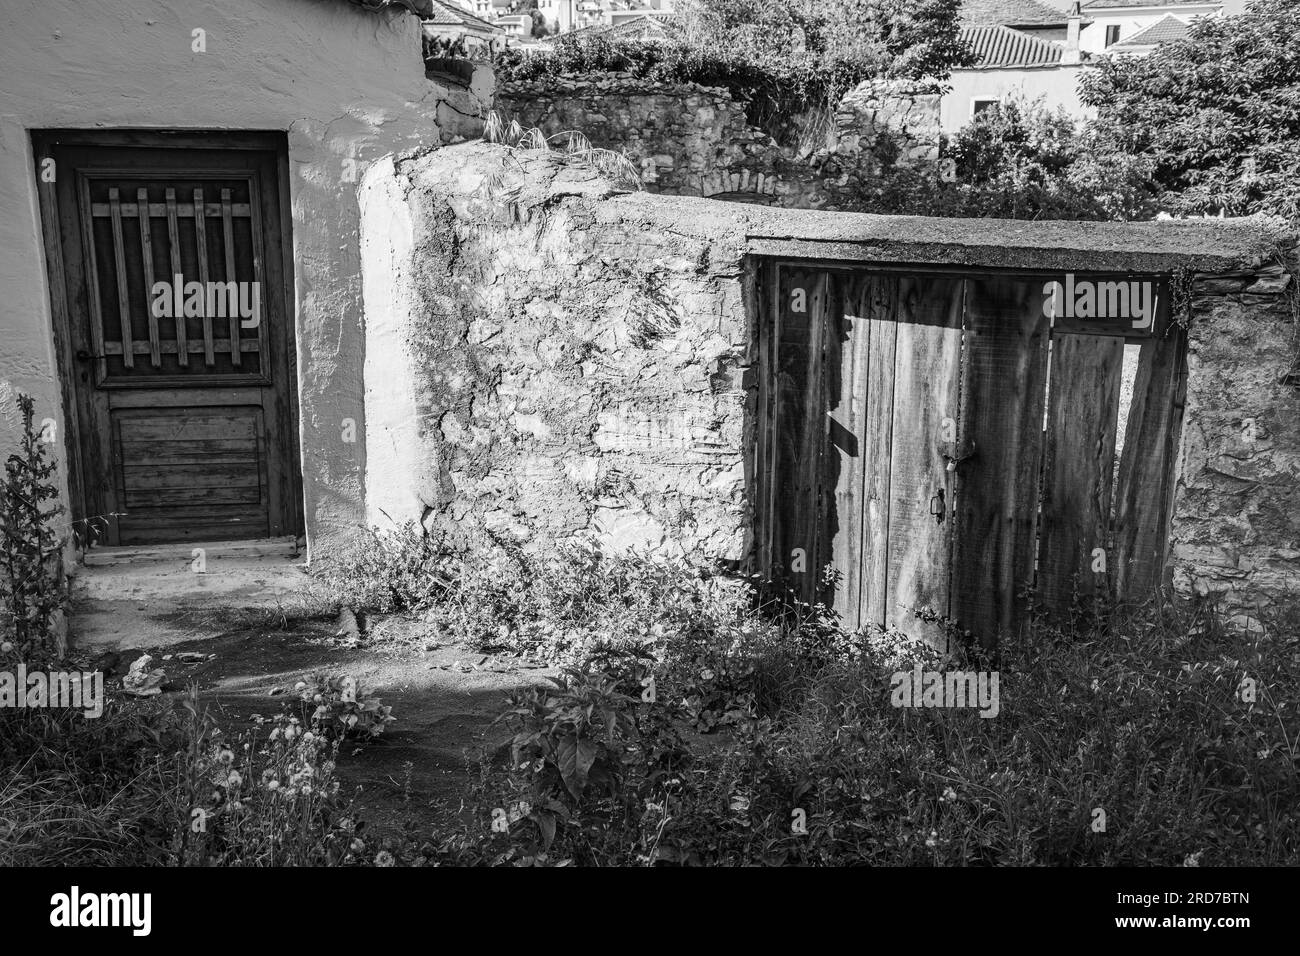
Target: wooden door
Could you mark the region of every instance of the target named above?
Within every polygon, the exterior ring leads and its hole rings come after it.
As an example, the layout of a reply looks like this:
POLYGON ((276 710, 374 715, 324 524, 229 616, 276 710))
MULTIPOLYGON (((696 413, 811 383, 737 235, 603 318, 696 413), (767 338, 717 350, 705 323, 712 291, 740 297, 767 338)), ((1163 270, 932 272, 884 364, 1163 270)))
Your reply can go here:
POLYGON ((760 357, 769 394, 760 396, 758 442, 762 502, 756 516, 762 570, 776 580, 785 575, 799 597, 828 605, 848 631, 869 626, 898 630, 948 650, 960 630, 989 648, 1018 631, 1026 619, 1028 593, 1050 614, 1066 613, 1081 593, 1128 597, 1159 580, 1179 416, 1181 338, 1166 316, 1169 296, 1160 283, 1155 322, 1139 329, 1127 318, 1096 321, 1058 314, 1042 277, 895 272, 776 263, 762 274, 772 288, 770 322, 760 322, 760 357), (1143 342, 1122 465, 1115 459, 1123 346, 1143 342))
POLYGON ((297 535, 301 519, 293 382, 292 315, 289 305, 281 154, 274 148, 221 149, 223 136, 166 149, 130 139, 100 146, 80 136, 51 134, 36 145, 41 158, 53 158, 57 172, 52 209, 45 210, 58 232, 54 281, 61 284, 78 447, 80 498, 74 520, 100 517, 101 543, 125 545, 297 535))

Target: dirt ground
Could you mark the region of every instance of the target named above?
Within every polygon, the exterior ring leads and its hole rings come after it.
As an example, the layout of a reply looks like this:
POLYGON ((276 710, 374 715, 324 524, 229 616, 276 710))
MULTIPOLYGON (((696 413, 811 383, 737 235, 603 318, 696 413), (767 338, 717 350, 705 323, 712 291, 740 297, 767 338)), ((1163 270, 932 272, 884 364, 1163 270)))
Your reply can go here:
MULTIPOLYGON (((354 676, 362 693, 392 707, 395 719, 378 739, 363 743, 345 743, 336 764, 344 790, 355 789, 358 811, 371 829, 394 834, 410 821, 429 830, 458 811, 483 747, 493 753, 509 736, 503 725, 491 726, 512 688, 544 682, 553 671, 506 654, 490 655, 425 634, 422 622, 393 617, 368 624, 375 637, 353 647, 334 621, 289 621, 287 627, 208 628, 203 636, 148 651, 166 672, 165 692, 180 696, 192 682, 229 736, 251 726, 253 715, 272 716, 294 697, 294 685, 317 671, 354 676), (189 664, 181 656, 215 655, 189 664)), ((124 648, 101 657, 111 685, 144 650, 124 648)), ((206 629, 191 619, 176 622, 196 632, 206 629)))

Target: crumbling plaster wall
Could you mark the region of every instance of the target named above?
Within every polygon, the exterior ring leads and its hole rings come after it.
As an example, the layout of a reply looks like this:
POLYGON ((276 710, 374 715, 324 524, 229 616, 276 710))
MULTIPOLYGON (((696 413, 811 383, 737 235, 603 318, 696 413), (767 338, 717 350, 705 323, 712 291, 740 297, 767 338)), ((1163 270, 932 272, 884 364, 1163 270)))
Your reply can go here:
POLYGON ((478 532, 541 546, 567 537, 726 562, 746 553, 745 374, 749 333, 741 260, 744 231, 725 205, 700 201, 691 211, 600 202, 613 189, 589 168, 487 145, 464 145, 371 170, 363 186, 364 231, 377 230, 364 244, 367 315, 368 497, 372 522, 389 526, 413 521, 463 537, 478 532))
POLYGON ((332 537, 349 533, 364 520, 361 478, 365 443, 342 440, 347 418, 363 431, 362 374, 363 343, 356 190, 361 173, 370 162, 391 152, 476 135, 493 88, 486 70, 469 90, 452 90, 426 80, 420 58, 420 22, 400 7, 371 13, 343 0, 133 0, 87 4, 68 0, 0 6, 0 90, 0 287, 6 307, 0 318, 0 447, 12 447, 17 420, 11 397, 19 389, 35 396, 37 419, 55 419, 61 482, 67 480, 66 442, 76 429, 61 395, 60 377, 73 373, 55 353, 49 289, 37 197, 37 163, 29 136, 32 129, 285 130, 288 142, 300 428, 307 534, 311 551, 332 537), (194 30, 202 30, 206 51, 194 51, 194 30))

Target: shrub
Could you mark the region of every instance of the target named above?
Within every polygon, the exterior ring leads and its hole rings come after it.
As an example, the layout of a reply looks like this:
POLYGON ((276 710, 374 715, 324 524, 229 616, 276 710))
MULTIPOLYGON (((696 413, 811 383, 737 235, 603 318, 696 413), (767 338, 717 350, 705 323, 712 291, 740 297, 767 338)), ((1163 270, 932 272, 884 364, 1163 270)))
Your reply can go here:
POLYGON ((394 721, 391 706, 384 706, 378 698, 367 698, 352 677, 318 673, 312 675, 310 681, 299 682, 295 689, 303 706, 302 711, 309 714, 310 727, 313 732, 331 740, 339 740, 349 735, 371 738, 380 736, 388 724, 394 721))
POLYGON ((1081 89, 1084 101, 1098 110, 1097 131, 1102 145, 1098 155, 1114 154, 1147 159, 1170 211, 1191 215, 1226 213, 1233 216, 1266 213, 1293 219, 1300 215, 1300 186, 1294 173, 1300 161, 1300 100, 1297 96, 1300 54, 1295 38, 1300 29, 1300 9, 1290 0, 1252 0, 1242 15, 1194 19, 1186 39, 1161 45, 1146 57, 1104 57, 1086 77, 1081 89))
POLYGON ((978 218, 1089 220, 1129 220, 1150 218, 1156 213, 1155 186, 1150 181, 1150 161, 1108 151, 1087 126, 1081 126, 1061 110, 1049 111, 1037 101, 1014 99, 981 112, 942 146, 939 168, 885 167, 880 178, 880 185, 863 196, 863 208, 876 212, 978 218))
POLYGON ((60 626, 66 596, 62 578, 62 540, 51 525, 64 508, 46 505, 60 496, 52 479, 57 465, 50 459, 47 440, 34 429, 34 402, 30 396, 20 395, 18 401, 23 419, 18 451, 7 458, 0 498, 0 593, 3 597, 3 616, 6 629, 12 632, 19 658, 49 657, 62 652, 60 626))
POLYGON ((89 720, 69 710, 0 709, 0 866, 255 866, 357 864, 373 861, 355 816, 334 775, 338 740, 304 728, 299 719, 286 713, 270 718, 256 718, 252 729, 228 737, 191 696, 178 708, 162 697, 143 702, 110 700, 101 718, 89 720))

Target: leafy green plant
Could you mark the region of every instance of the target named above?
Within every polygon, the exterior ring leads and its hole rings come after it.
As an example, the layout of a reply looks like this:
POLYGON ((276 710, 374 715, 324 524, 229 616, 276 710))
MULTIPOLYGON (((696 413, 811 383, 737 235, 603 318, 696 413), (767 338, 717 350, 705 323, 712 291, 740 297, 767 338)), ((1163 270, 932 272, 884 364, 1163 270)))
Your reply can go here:
POLYGON ((350 735, 371 738, 381 736, 388 724, 397 719, 391 715, 392 707, 383 705, 379 698, 367 697, 351 676, 314 673, 308 681, 299 681, 295 688, 305 712, 310 711, 309 720, 312 731, 328 739, 337 740, 350 735))
POLYGON ((19 657, 62 651, 55 632, 66 601, 61 558, 63 541, 53 528, 53 521, 65 509, 46 503, 58 500, 59 492, 52 479, 56 469, 44 436, 34 428, 34 400, 26 394, 17 398, 23 420, 18 451, 7 458, 3 487, 0 491, 0 590, 3 594, 3 612, 7 628, 11 628, 19 657))

